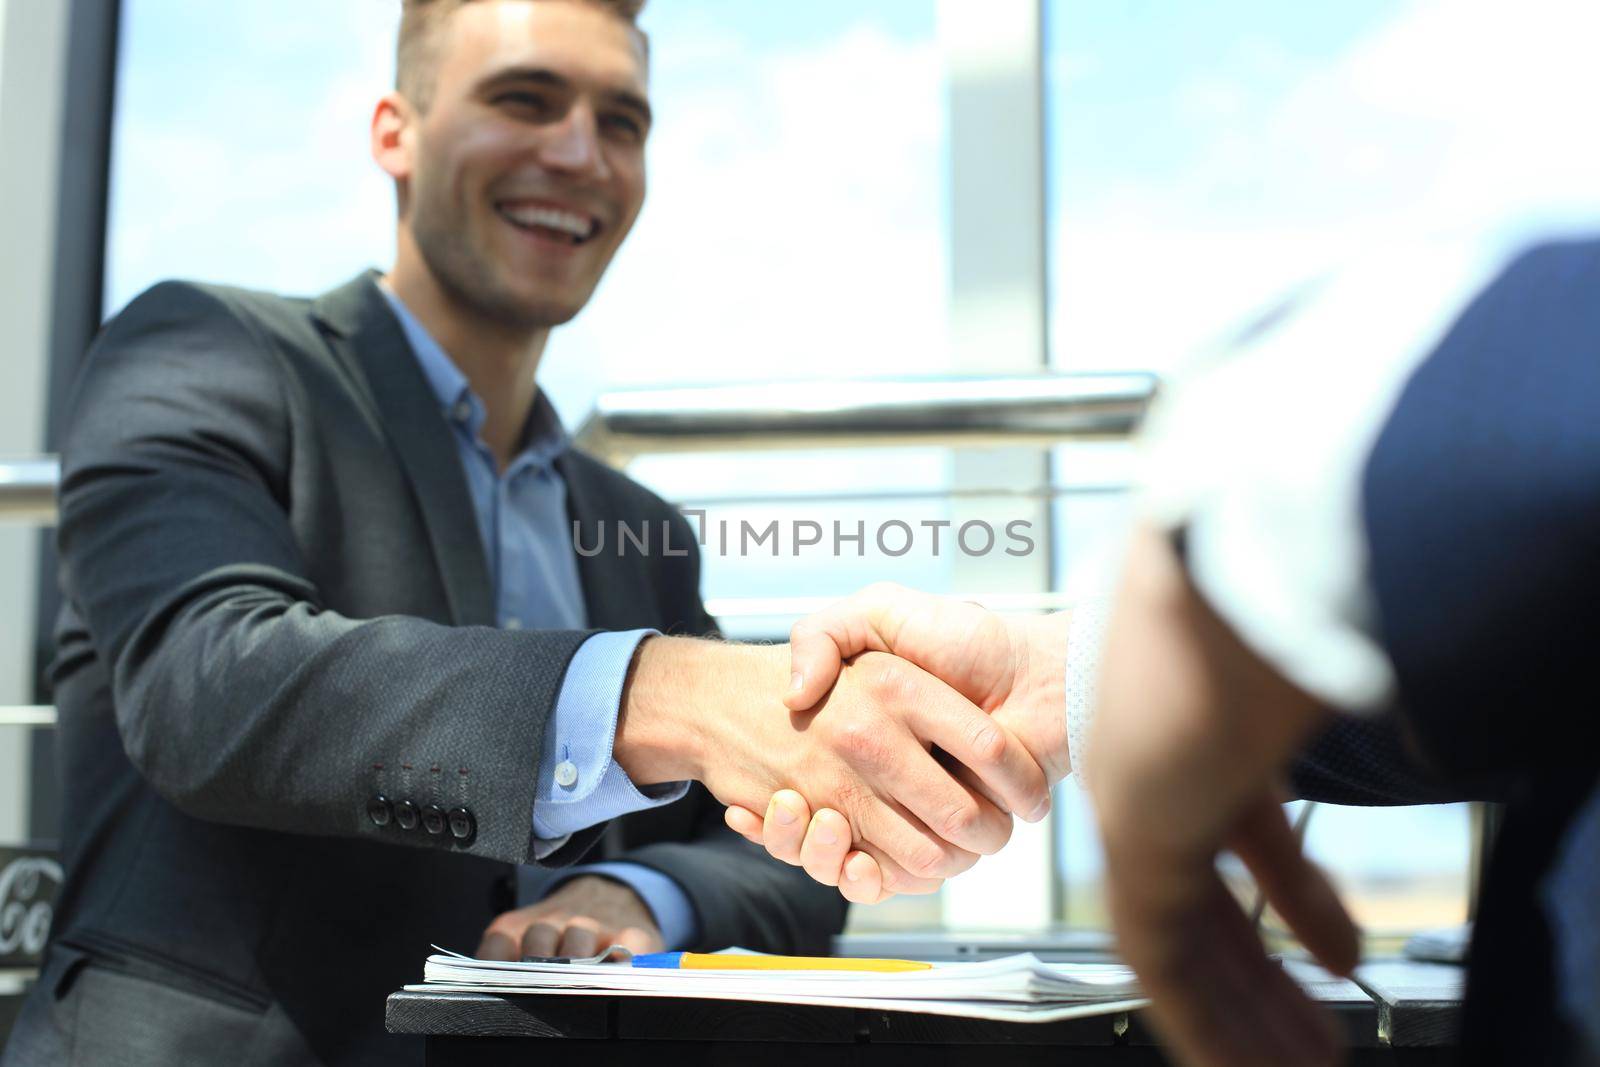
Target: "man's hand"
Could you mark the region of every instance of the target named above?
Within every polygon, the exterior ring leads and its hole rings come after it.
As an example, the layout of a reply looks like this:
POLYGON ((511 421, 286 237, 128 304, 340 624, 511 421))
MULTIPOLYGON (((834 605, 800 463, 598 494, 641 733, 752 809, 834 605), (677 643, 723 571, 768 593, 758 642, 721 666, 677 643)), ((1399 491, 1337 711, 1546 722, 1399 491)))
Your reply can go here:
MULTIPOLYGON (((1014 733, 1054 784, 1070 772, 1064 697, 1067 615, 1007 619, 970 603, 951 600, 888 583, 878 583, 795 624, 791 634, 791 685, 784 702, 792 709, 808 708, 827 694, 847 659, 868 650, 887 652, 910 661, 945 682, 1014 733)), ((764 820, 747 807, 729 807, 727 824, 784 862, 802 866, 816 879, 839 886, 843 895, 854 903, 874 903, 888 895, 871 857, 840 849, 828 830, 837 814, 823 807, 812 817, 810 799, 788 790, 771 798, 764 820)), ((1040 806, 1023 817, 1036 822, 1048 813, 1048 795, 1040 806)), ((974 789, 983 787, 958 767, 957 773, 974 789)))
POLYGON ((500 914, 485 931, 477 951, 478 959, 518 961, 525 956, 588 957, 616 943, 638 953, 660 952, 665 948, 654 917, 641 898, 629 887, 611 879, 586 874, 566 882, 539 903, 500 914))
POLYGON ((836 811, 824 807, 813 814, 806 799, 793 790, 781 790, 772 796, 764 818, 740 806, 729 807, 724 814, 727 825, 755 844, 764 846, 773 857, 802 868, 816 881, 839 888, 844 899, 857 904, 876 904, 904 890, 885 890, 880 865, 870 854, 852 849, 848 821, 836 811))
POLYGON ((643 785, 689 778, 701 780, 723 803, 760 808, 780 789, 791 789, 842 814, 855 844, 879 865, 881 886, 892 892, 932 892, 942 881, 1004 845, 1011 831, 1010 811, 1036 812, 1049 803, 1045 775, 1014 733, 947 685, 904 660, 879 653, 863 653, 844 668, 834 688, 811 708, 793 712, 781 703, 789 674, 787 649, 672 638, 644 640, 625 688, 614 747, 615 758, 634 782, 643 785), (956 779, 930 752, 934 745, 971 771, 971 785, 956 779))
MULTIPOLYGON (((815 705, 834 684, 844 661, 864 651, 883 651, 907 660, 943 681, 1016 734, 1054 785, 1071 772, 1063 707, 1068 615, 1003 617, 969 602, 953 600, 885 582, 871 585, 844 600, 797 622, 791 630, 791 686, 784 703, 796 711, 815 705)), ((1036 822, 1048 813, 1048 796, 1037 811, 1016 813, 1036 822)))
POLYGON ((1358 959, 1358 935, 1323 873, 1303 857, 1279 805, 1277 784, 1291 759, 1326 715, 1310 697, 1284 680, 1248 649, 1198 595, 1163 536, 1141 529, 1135 537, 1104 645, 1088 785, 1095 803, 1106 855, 1106 895, 1122 955, 1137 973, 1152 1002, 1152 1016, 1179 1061, 1193 1065, 1324 1064, 1337 1059, 1337 1037, 1331 1021, 1264 952, 1255 930, 1215 871, 1218 852, 1233 850, 1252 872, 1264 894, 1305 946, 1331 971, 1347 975, 1358 959))

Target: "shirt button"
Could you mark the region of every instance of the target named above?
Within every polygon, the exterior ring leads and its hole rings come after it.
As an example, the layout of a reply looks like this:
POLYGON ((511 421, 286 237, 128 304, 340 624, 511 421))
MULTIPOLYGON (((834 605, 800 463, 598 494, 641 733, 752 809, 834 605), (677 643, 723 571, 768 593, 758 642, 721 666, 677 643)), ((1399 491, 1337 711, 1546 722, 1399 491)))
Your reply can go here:
POLYGON ((576 784, 578 777, 578 771, 575 765, 569 761, 562 761, 555 769, 555 780, 559 786, 569 788, 576 784))
POLYGON ((522 620, 516 616, 507 616, 503 621, 503 628, 510 630, 520 630, 522 627, 522 620))
POLYGON ((473 412, 470 402, 466 400, 461 400, 455 404, 452 410, 452 415, 455 420, 462 423, 466 423, 470 421, 473 412))
POLYGON ((367 813, 370 820, 375 826, 382 827, 387 826, 391 821, 393 813, 392 806, 389 800, 380 793, 369 798, 367 805, 367 813))
POLYGON ((445 811, 437 805, 428 805, 422 809, 421 818, 423 827, 428 834, 437 836, 445 832, 447 825, 447 817, 445 811))

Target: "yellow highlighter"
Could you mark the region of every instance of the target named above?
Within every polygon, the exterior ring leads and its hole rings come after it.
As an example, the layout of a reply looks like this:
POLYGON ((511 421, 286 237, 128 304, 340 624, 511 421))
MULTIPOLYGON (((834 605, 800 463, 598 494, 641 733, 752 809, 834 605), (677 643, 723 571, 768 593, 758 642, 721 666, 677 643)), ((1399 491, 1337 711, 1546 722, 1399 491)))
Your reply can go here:
POLYGON ((930 970, 934 965, 926 962, 889 959, 815 957, 692 953, 688 952, 661 952, 633 955, 631 965, 636 968, 781 971, 808 970, 896 973, 930 970))

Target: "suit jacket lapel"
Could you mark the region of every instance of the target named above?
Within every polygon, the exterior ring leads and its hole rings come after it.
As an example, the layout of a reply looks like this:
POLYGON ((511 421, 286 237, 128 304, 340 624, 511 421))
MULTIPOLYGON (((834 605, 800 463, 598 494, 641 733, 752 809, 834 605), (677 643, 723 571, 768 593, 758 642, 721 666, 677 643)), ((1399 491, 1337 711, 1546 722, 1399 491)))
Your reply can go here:
POLYGON ((602 550, 592 554, 577 553, 577 562, 590 628, 610 630, 632 629, 649 623, 640 623, 640 597, 650 587, 642 556, 634 551, 618 556, 616 520, 638 518, 618 515, 588 473, 587 464, 593 462, 568 450, 556 458, 555 465, 566 486, 568 516, 573 525, 575 552, 579 545, 593 551, 599 537, 605 537, 602 550))
POLYGON ((358 379, 365 382, 392 447, 402 463, 421 512, 448 599, 453 621, 458 625, 493 625, 495 621, 492 589, 473 504, 450 429, 394 314, 377 287, 377 273, 370 271, 317 299, 312 312, 335 338, 334 346, 358 379))

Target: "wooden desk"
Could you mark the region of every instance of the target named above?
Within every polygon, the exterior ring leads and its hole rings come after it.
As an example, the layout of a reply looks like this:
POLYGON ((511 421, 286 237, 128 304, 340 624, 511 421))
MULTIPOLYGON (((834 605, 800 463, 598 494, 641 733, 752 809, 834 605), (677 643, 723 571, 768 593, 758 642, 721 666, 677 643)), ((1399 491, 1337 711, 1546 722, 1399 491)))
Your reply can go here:
MULTIPOLYGON (((387 1024, 390 1032, 426 1035, 427 1067, 481 1067, 506 1064, 580 1062, 587 1067, 615 1064, 637 1067, 643 1057, 688 1057, 697 1064, 772 1067, 821 1063, 833 1067, 927 1067, 928 1063, 979 1062, 985 1067, 1008 1067, 1015 1064, 1152 1065, 1166 1062, 1137 1013, 1115 1014, 1048 1024, 1003 1023, 874 1010, 683 999, 399 992, 388 997, 387 1024)), ((1340 1020, 1355 1065, 1441 1065, 1453 1062, 1452 1027, 1444 1013, 1459 1001, 1460 972, 1455 968, 1393 960, 1366 965, 1367 989, 1292 960, 1285 967, 1340 1020)))

